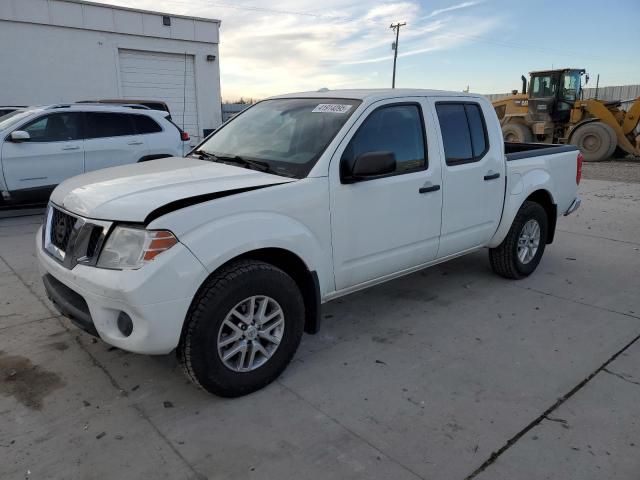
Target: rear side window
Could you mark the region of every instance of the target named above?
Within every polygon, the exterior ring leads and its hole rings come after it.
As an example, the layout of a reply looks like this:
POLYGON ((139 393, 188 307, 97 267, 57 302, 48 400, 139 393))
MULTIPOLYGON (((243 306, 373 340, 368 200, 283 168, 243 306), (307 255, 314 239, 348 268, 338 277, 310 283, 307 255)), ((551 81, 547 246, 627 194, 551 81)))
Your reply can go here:
POLYGON ((382 151, 394 153, 397 161, 396 173, 403 173, 425 169, 426 163, 424 132, 421 116, 421 111, 417 105, 393 105, 380 108, 371 113, 362 124, 343 153, 343 157, 353 164, 356 158, 364 153, 382 151))
POLYGON ((148 134, 157 133, 162 131, 162 129, 154 119, 145 115, 133 115, 134 122, 136 130, 138 134, 148 134))
POLYGON ((121 136, 134 135, 136 134, 134 123, 131 114, 117 113, 87 112, 87 125, 88 127, 87 138, 101 138, 121 136))
POLYGON ((435 104, 440 126, 447 165, 455 165, 477 161, 481 159, 488 149, 488 144, 486 126, 480 106, 475 103, 440 103, 435 104))
POLYGON ((70 112, 68 113, 56 113, 43 116, 31 122, 20 129, 30 134, 30 142, 58 142, 82 139, 81 118, 82 114, 70 112))

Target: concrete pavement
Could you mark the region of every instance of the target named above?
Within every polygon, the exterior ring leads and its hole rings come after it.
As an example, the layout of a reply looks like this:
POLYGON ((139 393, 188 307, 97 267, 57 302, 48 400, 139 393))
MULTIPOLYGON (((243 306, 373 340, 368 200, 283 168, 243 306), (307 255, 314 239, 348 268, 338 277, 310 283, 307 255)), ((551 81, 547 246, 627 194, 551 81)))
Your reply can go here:
POLYGON ((324 305, 323 329, 317 336, 305 336, 292 365, 275 384, 250 396, 231 400, 209 396, 186 382, 173 356, 147 357, 126 353, 95 341, 60 317, 46 300, 35 262, 33 236, 40 219, 30 216, 0 219, 0 478, 227 479, 468 479, 637 479, 640 474, 639 388, 640 336, 640 185, 588 180, 581 185, 584 206, 574 215, 559 221, 556 241, 548 247, 537 273, 517 283, 493 276, 484 251, 324 305))

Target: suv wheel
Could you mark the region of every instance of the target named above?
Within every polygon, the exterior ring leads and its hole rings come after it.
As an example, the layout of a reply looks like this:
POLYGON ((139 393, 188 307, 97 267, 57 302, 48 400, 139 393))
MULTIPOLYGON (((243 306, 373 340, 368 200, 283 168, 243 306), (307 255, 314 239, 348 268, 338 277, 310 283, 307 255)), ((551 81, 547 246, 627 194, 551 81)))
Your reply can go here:
POLYGON ((548 221, 546 212, 542 206, 536 202, 526 201, 519 210, 506 237, 498 247, 489 250, 490 263, 494 272, 506 278, 513 279, 519 279, 528 276, 537 268, 545 249, 548 227, 548 221))
POLYGON ((283 271, 272 265, 255 260, 242 260, 225 267, 208 279, 195 298, 187 316, 182 338, 178 350, 178 356, 188 377, 208 392, 227 397, 241 396, 262 388, 278 377, 286 367, 295 353, 300 342, 304 325, 304 305, 302 296, 294 280, 283 271))

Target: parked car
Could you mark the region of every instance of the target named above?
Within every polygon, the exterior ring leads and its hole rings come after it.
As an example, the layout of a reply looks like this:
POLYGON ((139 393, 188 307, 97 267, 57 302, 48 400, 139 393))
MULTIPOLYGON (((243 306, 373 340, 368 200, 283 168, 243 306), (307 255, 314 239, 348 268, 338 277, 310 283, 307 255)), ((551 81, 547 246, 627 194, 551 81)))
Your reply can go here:
POLYGON ((581 175, 581 153, 573 146, 505 144, 494 108, 484 97, 458 93, 399 89, 329 91, 278 96, 256 104, 219 128, 186 159, 168 159, 101 170, 67 180, 53 192, 43 228, 37 235, 37 251, 47 293, 59 310, 84 329, 125 351, 163 355, 175 349, 190 379, 211 393, 233 397, 255 391, 275 379, 292 359, 303 333, 319 331, 321 304, 353 292, 486 247, 495 273, 516 280, 534 272, 547 245, 553 241, 557 216, 571 214, 581 204, 576 192, 581 175))
POLYGON ((27 108, 23 106, 0 106, 0 117, 2 117, 6 115, 14 112, 19 111, 25 108, 27 108))
POLYGON ((97 169, 173 156, 182 156, 187 150, 189 137, 167 118, 168 114, 160 111, 135 109, 118 106, 71 104, 29 108, 0 119, 0 189, 4 201, 12 203, 46 201, 54 187, 65 179, 97 169))

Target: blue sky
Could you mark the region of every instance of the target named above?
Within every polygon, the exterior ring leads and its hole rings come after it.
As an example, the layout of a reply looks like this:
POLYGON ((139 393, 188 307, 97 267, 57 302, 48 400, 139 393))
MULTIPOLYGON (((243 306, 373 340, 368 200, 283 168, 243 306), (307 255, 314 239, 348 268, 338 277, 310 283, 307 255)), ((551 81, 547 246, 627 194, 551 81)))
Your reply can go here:
POLYGON ((591 75, 590 86, 595 85, 596 73, 601 75, 601 85, 640 84, 640 0, 538 0, 534 2, 513 0, 449 0, 378 2, 351 0, 305 0, 232 2, 228 0, 113 0, 104 2, 180 14, 222 19, 220 54, 222 94, 224 99, 235 100, 241 96, 259 98, 279 93, 322 88, 359 88, 388 87, 391 83, 393 32, 388 28, 391 21, 407 21, 401 32, 396 86, 402 87, 462 90, 469 86, 472 91, 484 93, 505 92, 519 87, 521 74, 534 70, 565 66, 585 67, 591 75))

